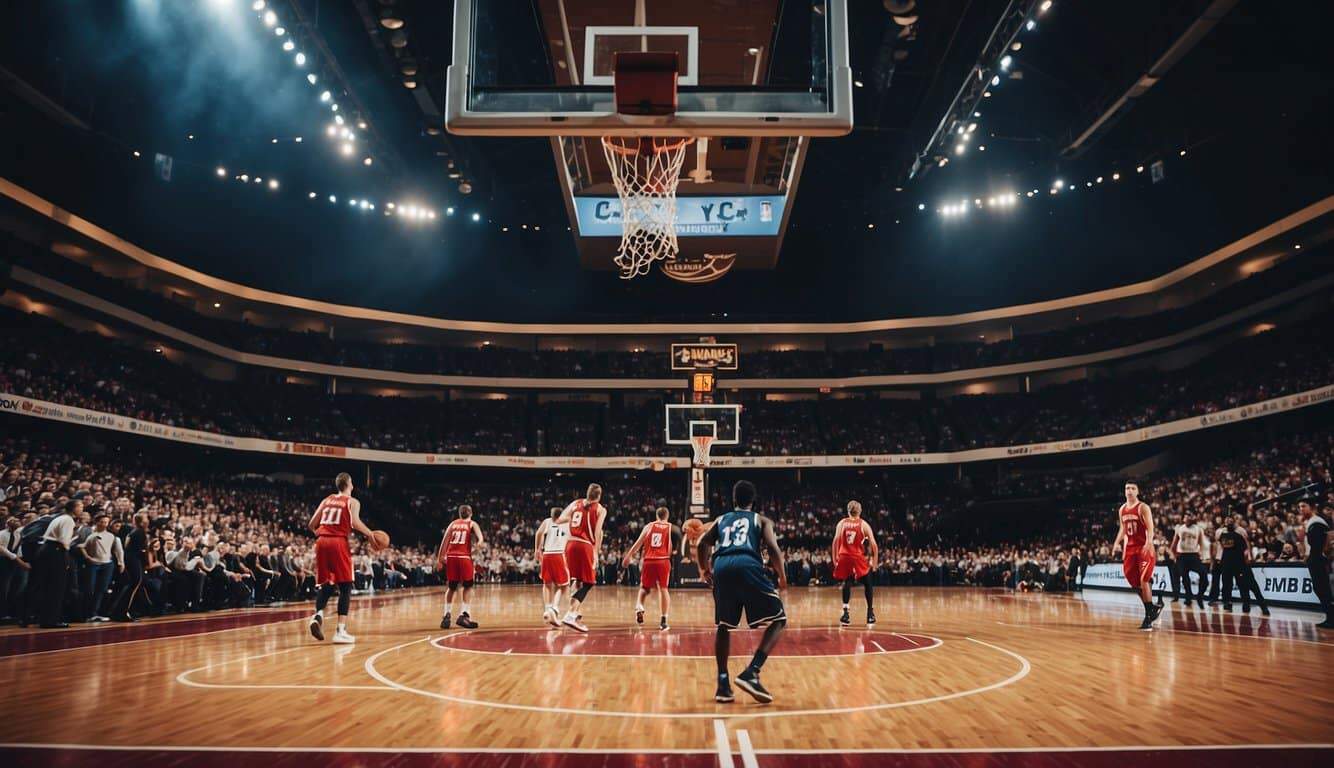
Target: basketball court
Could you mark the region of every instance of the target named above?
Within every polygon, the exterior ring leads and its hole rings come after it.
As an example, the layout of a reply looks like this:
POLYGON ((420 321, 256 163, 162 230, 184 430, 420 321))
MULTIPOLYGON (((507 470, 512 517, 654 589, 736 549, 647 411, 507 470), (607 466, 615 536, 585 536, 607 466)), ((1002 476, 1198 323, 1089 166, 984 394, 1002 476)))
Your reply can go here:
MULTIPOLYGON (((634 627, 632 588, 602 587, 590 599, 588 635, 550 630, 539 623, 540 599, 536 587, 478 587, 473 610, 483 628, 472 632, 437 630, 440 589, 356 599, 351 616, 358 643, 342 648, 314 642, 306 632, 307 605, 36 634, 7 630, 0 638, 0 664, 11 701, 24 703, 7 718, 12 765, 173 765, 184 751, 203 751, 205 759, 294 763, 312 753, 345 765, 425 764, 476 765, 541 754, 542 765, 1060 765, 1073 757, 1098 764, 1237 765, 1282 761, 1291 766, 1322 764, 1333 737, 1330 720, 1307 715, 1334 707, 1328 683, 1334 644, 1319 637, 1305 613, 1278 608, 1272 618, 1173 608, 1154 634, 1136 631, 1139 609, 1130 597, 1097 592, 1067 597, 969 589, 894 589, 879 593, 879 626, 838 629, 836 588, 795 588, 788 593, 790 628, 765 671, 774 704, 712 702, 711 598, 703 589, 676 592, 673 628, 666 633, 634 627), (95 694, 110 696, 118 705, 91 717, 95 694)), ((757 632, 738 632, 733 652, 746 653, 757 632)))

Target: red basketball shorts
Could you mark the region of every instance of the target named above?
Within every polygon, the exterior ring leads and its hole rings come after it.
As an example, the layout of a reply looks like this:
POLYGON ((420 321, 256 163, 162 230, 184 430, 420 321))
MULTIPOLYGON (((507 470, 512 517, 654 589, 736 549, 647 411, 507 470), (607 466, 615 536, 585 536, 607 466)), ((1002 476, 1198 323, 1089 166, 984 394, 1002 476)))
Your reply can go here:
POLYGON ((671 566, 671 560, 666 558, 657 558, 653 559, 645 559, 642 564, 641 577, 641 587, 645 589, 661 588, 666 589, 670 580, 671 566))
POLYGON ((1132 588, 1139 588, 1142 583, 1151 582, 1156 560, 1152 555, 1146 557, 1142 549, 1138 549, 1134 551, 1127 551, 1124 556, 1123 563, 1123 574, 1132 588))
POLYGON ((541 578, 543 583, 548 585, 561 586, 568 584, 571 576, 566 565, 565 556, 560 553, 543 553, 541 563, 541 578))
POLYGON ((866 576, 870 569, 869 562, 863 557, 845 556, 838 559, 833 574, 835 581, 841 582, 850 579, 858 580, 866 576))
POLYGON ((463 556, 447 556, 446 561, 446 582, 450 584, 462 582, 472 582, 474 578, 474 563, 471 557, 463 556))
POLYGON ((584 584, 597 584, 594 548, 591 543, 578 539, 570 539, 566 544, 565 559, 570 577, 584 584))
POLYGON ((340 584, 354 581, 352 563, 347 539, 333 536, 322 536, 317 539, 315 546, 316 579, 318 584, 340 584))

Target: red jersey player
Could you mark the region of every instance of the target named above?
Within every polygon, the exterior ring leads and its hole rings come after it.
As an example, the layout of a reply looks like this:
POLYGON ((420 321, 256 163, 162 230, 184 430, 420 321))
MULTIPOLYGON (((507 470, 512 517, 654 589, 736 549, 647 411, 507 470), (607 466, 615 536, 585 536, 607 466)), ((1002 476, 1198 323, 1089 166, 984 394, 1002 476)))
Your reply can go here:
POLYGON ((440 625, 440 629, 449 629, 451 621, 451 610, 460 586, 462 587, 462 603, 457 623, 459 627, 471 629, 480 626, 470 618, 470 596, 474 581, 473 542, 480 546, 485 543, 481 529, 472 518, 472 507, 464 503, 458 509, 458 517, 446 527, 437 555, 437 563, 444 571, 447 584, 446 602, 440 625))
POLYGON ((309 522, 309 528, 318 536, 315 546, 316 582, 319 587, 316 603, 316 610, 309 623, 309 631, 318 640, 323 640, 323 612, 336 587, 339 593, 337 627, 332 640, 334 644, 352 644, 356 639, 348 633, 346 627, 354 578, 348 540, 353 529, 370 539, 373 532, 359 519, 360 502, 351 496, 353 478, 347 473, 339 473, 335 479, 336 493, 325 498, 317 508, 309 522))
POLYGON ((653 588, 658 590, 661 615, 660 620, 660 631, 668 630, 668 614, 670 603, 668 588, 671 571, 671 559, 674 548, 673 540, 680 537, 680 531, 668 521, 669 511, 666 507, 658 507, 655 512, 656 519, 645 526, 637 540, 623 557, 622 566, 626 568, 642 548, 644 553, 641 568, 641 583, 636 605, 636 623, 643 624, 644 611, 643 603, 653 588))
POLYGON ((540 561, 540 573, 543 589, 544 609, 543 618, 545 622, 556 628, 560 628, 560 612, 558 607, 562 591, 566 589, 570 579, 565 559, 565 549, 569 534, 568 524, 563 525, 556 523, 563 511, 561 507, 551 507, 549 518, 543 520, 535 535, 535 557, 540 561))
POLYGON ((578 610, 590 590, 596 583, 596 569, 598 553, 601 547, 603 526, 607 511, 600 501, 603 489, 595 483, 588 486, 585 498, 576 500, 567 506, 557 520, 557 524, 568 524, 570 536, 565 551, 566 562, 571 578, 580 584, 571 596, 568 610, 561 623, 580 632, 588 632, 587 627, 580 621, 581 615, 578 610))
POLYGON ((1150 506, 1138 499, 1139 488, 1135 482, 1127 482, 1124 487, 1126 502, 1118 510, 1119 528, 1112 547, 1113 555, 1124 546, 1123 572, 1131 587, 1139 592, 1144 606, 1145 615, 1140 630, 1151 631, 1162 610, 1152 602, 1152 578, 1156 562, 1153 546, 1154 527, 1150 506))
POLYGON ((858 501, 852 500, 847 505, 848 516, 837 524, 832 544, 832 560, 834 564, 834 580, 842 583, 843 611, 839 623, 844 626, 850 624, 849 605, 852 583, 859 580, 863 585, 867 606, 867 626, 873 626, 876 622, 873 606, 873 593, 871 575, 878 561, 878 547, 871 526, 861 518, 862 506, 858 501), (869 542, 871 560, 868 562, 865 550, 869 542))

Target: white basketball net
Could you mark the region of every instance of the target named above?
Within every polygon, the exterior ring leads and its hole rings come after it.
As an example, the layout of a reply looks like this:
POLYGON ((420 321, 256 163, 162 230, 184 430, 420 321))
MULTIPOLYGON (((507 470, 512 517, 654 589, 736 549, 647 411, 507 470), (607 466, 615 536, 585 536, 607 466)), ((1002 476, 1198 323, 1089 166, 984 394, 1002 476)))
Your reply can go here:
POLYGON ((675 258, 679 250, 676 232, 676 194, 687 147, 693 142, 694 138, 604 136, 601 142, 621 204, 623 233, 617 256, 613 258, 622 279, 630 279, 647 274, 656 260, 675 258))
POLYGON ((715 436, 711 435, 694 435, 690 438, 694 455, 694 466, 702 467, 706 467, 710 466, 710 455, 711 447, 715 440, 715 436))

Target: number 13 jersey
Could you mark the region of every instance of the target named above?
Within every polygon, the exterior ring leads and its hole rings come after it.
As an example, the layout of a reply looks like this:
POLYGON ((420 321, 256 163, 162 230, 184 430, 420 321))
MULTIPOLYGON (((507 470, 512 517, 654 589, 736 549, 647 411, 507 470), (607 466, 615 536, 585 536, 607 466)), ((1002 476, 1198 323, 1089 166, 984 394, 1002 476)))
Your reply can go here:
POLYGON ((760 527, 757 513, 747 510, 735 510, 722 515, 716 522, 718 535, 716 548, 712 554, 714 560, 724 556, 741 555, 750 555, 760 562, 760 527))

